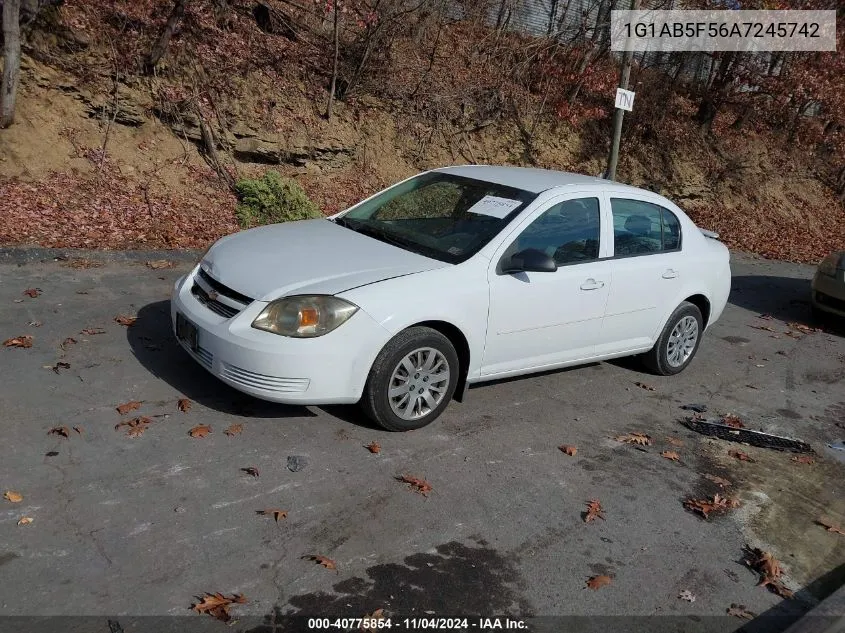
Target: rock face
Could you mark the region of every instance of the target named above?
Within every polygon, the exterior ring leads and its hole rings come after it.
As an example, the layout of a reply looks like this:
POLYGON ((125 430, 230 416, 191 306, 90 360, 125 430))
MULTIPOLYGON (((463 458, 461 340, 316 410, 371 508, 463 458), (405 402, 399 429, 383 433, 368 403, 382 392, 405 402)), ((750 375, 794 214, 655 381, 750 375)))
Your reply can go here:
POLYGON ((317 144, 310 146, 299 146, 291 147, 282 141, 278 140, 255 137, 244 137, 237 140, 234 147, 234 157, 238 160, 244 162, 271 164, 289 164, 297 166, 306 166, 310 163, 318 163, 323 166, 332 167, 339 167, 347 164, 353 159, 353 152, 351 148, 328 144, 317 144))
MULTIPOLYGON (((38 86, 64 92, 81 102, 86 115, 103 123, 111 122, 137 128, 155 116, 170 128, 176 136, 199 145, 203 144, 200 121, 194 113, 169 111, 161 104, 155 103, 143 85, 117 83, 116 92, 96 92, 79 86, 75 80, 30 58, 24 57, 22 67, 38 86)), ((291 165, 299 167, 341 168, 354 160, 354 148, 332 141, 305 142, 259 131, 246 121, 235 119, 228 122, 228 129, 222 132, 218 129, 213 130, 219 149, 231 152, 234 159, 243 162, 273 165, 291 165)))

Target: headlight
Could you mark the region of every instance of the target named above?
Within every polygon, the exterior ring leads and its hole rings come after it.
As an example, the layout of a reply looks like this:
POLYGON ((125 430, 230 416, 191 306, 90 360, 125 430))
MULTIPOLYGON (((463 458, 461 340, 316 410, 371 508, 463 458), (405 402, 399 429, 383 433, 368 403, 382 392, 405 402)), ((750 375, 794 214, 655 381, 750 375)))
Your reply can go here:
POLYGON ((301 338, 316 337, 329 333, 346 321, 358 310, 357 306, 347 301, 331 296, 315 295, 286 297, 272 302, 266 306, 252 324, 254 328, 285 336, 301 338))
POLYGON ((838 267, 841 267, 843 257, 843 253, 831 253, 820 263, 818 268, 821 273, 830 276, 835 276, 838 267))

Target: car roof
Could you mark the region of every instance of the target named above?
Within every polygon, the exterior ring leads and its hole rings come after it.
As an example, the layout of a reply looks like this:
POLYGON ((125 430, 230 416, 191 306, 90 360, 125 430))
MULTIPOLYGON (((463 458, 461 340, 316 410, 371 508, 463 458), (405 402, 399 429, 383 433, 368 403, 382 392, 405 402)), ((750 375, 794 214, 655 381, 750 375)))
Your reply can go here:
POLYGON ((543 169, 505 166, 471 165, 457 166, 441 168, 433 171, 443 172, 525 190, 534 193, 539 193, 555 188, 574 185, 583 185, 600 186, 604 189, 647 191, 601 178, 566 172, 543 169))

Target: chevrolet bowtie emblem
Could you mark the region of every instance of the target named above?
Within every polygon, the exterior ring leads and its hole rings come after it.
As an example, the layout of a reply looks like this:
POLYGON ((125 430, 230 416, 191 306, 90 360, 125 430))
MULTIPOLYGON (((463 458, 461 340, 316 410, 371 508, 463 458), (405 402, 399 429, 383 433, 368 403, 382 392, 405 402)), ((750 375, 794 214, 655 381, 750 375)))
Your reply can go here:
POLYGON ((218 299, 219 295, 220 294, 213 290, 208 293, 208 296, 209 300, 215 301, 218 299))

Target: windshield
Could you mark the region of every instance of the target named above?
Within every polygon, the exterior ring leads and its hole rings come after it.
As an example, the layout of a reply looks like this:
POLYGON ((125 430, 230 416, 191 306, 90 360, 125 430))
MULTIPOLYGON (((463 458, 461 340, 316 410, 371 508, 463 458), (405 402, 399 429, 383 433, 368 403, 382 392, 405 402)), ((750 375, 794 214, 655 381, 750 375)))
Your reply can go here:
POLYGON ((350 229, 429 257, 451 263, 463 262, 481 249, 528 204, 535 198, 536 194, 515 188, 440 172, 430 172, 411 179, 378 195, 338 218, 335 222, 350 229))

